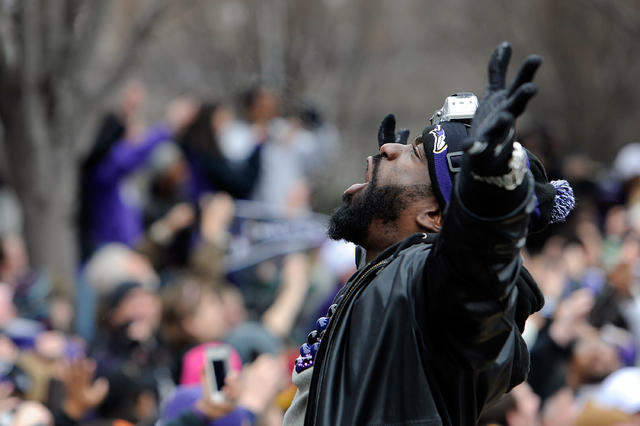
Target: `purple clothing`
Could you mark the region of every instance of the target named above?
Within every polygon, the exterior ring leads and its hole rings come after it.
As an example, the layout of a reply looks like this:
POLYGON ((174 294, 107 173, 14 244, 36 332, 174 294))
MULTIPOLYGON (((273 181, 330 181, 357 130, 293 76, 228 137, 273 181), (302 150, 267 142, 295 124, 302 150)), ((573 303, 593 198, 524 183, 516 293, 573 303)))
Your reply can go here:
POLYGON ((91 207, 91 231, 93 240, 97 246, 111 242, 118 242, 133 246, 143 233, 143 221, 141 211, 127 202, 122 195, 122 184, 124 179, 143 165, 155 147, 162 142, 171 138, 171 133, 167 127, 159 125, 148 130, 139 143, 133 143, 124 139, 117 142, 111 149, 107 155, 96 167, 92 172, 89 179, 91 207))
MULTIPOLYGON (((185 412, 192 411, 195 404, 202 394, 202 389, 199 385, 178 386, 172 397, 163 409, 161 419, 162 425, 176 419, 185 412)), ((241 407, 236 407, 236 409, 226 416, 217 419, 207 424, 214 426, 239 426, 253 423, 255 419, 255 415, 249 411, 241 407)))

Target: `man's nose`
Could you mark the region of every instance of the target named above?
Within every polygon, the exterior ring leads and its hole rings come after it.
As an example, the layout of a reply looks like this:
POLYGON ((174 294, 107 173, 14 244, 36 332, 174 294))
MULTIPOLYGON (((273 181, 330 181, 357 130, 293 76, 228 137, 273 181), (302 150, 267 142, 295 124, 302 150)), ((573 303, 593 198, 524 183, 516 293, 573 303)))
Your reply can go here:
POLYGON ((385 143, 380 148, 380 154, 381 154, 387 157, 387 159, 392 160, 400 156, 403 150, 407 146, 397 143, 385 143))

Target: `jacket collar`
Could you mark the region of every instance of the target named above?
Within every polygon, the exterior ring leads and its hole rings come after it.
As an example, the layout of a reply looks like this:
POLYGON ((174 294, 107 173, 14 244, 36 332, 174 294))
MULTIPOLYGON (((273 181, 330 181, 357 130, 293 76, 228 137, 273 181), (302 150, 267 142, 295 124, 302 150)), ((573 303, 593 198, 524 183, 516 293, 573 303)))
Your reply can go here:
MULTIPOLYGON (((388 247, 384 250, 374 259, 370 263, 375 264, 387 258, 397 256, 399 252, 410 246, 421 243, 432 244, 436 241, 438 234, 436 233, 416 233, 399 242, 396 243, 388 247)), ((366 266, 367 265, 366 258, 366 249, 360 246, 356 246, 356 266, 358 270, 366 266)))

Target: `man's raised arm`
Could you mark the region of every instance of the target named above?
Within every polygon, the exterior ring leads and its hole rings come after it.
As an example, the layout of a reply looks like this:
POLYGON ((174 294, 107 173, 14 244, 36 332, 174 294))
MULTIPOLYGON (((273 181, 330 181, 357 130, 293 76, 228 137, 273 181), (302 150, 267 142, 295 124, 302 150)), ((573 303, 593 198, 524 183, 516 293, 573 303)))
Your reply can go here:
POLYGON ((463 368, 483 369, 504 354, 505 346, 513 332, 517 332, 514 321, 517 296, 516 285, 521 265, 519 250, 524 245, 530 215, 535 207, 534 186, 525 151, 514 139, 514 123, 536 92, 536 87, 531 81, 541 61, 537 56, 527 57, 514 81, 509 87, 505 87, 506 73, 511 53, 509 43, 501 43, 494 52, 489 63, 489 84, 473 119, 468 139, 465 144, 461 170, 457 178, 444 218, 442 230, 431 254, 427 259, 424 281, 428 288, 424 289, 424 326, 430 329, 441 349, 450 353, 450 360, 463 368))

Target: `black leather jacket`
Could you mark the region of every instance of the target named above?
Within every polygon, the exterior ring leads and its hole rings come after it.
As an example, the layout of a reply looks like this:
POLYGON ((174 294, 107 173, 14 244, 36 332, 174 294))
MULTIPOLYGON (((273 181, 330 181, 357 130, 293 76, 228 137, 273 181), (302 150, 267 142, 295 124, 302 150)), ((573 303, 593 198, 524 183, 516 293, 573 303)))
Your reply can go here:
POLYGON ((457 189, 445 216, 444 226, 438 236, 417 234, 389 248, 354 274, 337 297, 343 296, 326 330, 316 357, 304 425, 474 425, 482 410, 488 403, 525 379, 529 365, 528 350, 521 336, 525 318, 542 307, 543 299, 534 281, 521 265, 519 250, 524 243, 529 214, 533 208, 531 180, 525 180, 524 194, 520 192, 518 206, 507 215, 496 219, 480 219, 462 205, 457 189))

